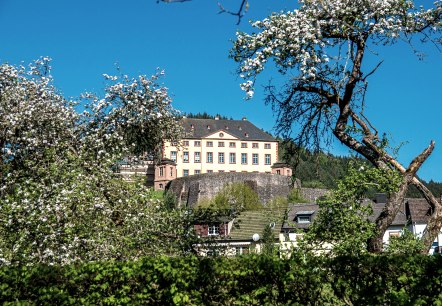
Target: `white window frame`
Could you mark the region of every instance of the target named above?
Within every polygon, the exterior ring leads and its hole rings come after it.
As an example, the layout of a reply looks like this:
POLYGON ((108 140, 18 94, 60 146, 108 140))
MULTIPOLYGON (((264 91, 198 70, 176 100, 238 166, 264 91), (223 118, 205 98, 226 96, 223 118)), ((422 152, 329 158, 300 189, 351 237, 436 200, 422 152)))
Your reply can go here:
POLYGON ((311 215, 298 215, 297 218, 297 223, 304 224, 312 223, 311 222, 311 215))
POLYGON ((232 164, 236 164, 236 153, 229 153, 229 163, 232 164))
POLYGON ((265 154, 265 165, 270 165, 271 163, 271 154, 265 154))
POLYGON ((218 225, 208 225, 208 236, 219 236, 220 234, 220 226, 218 225))
POLYGON ((247 153, 241 153, 241 164, 243 165, 247 165, 248 163, 248 158, 247 153))
POLYGON ((220 164, 224 164, 225 162, 225 156, 224 152, 219 152, 218 155, 218 163, 220 164))
POLYGON ((194 152, 194 162, 196 163, 200 163, 201 161, 201 152, 197 151, 198 152, 194 152))
POLYGON ((252 156, 252 164, 254 165, 258 165, 259 163, 259 157, 258 153, 253 153, 252 156))

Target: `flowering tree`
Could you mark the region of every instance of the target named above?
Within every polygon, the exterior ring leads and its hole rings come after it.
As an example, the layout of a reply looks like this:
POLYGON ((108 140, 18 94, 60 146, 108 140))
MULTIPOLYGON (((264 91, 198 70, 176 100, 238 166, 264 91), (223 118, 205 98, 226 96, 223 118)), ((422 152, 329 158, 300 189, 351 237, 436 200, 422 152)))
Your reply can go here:
POLYGON ((271 104, 277 112, 279 131, 289 136, 295 125, 300 128, 295 140, 300 147, 319 148, 321 143, 327 143, 332 135, 350 148, 366 158, 377 167, 401 172, 403 180, 397 191, 392 193, 384 211, 376 221, 377 235, 370 245, 372 251, 381 251, 382 235, 393 219, 403 201, 408 185, 413 184, 418 188, 431 206, 433 213, 422 239, 428 249, 440 230, 442 223, 442 207, 431 193, 419 180, 415 175, 418 169, 434 149, 434 141, 405 169, 388 151, 385 141, 363 113, 367 86, 367 79, 374 73, 381 63, 369 69, 363 64, 365 55, 368 50, 377 46, 392 45, 402 40, 412 44, 412 38, 420 35, 421 41, 431 41, 437 44, 441 44, 442 14, 442 1, 436 1, 431 9, 416 8, 413 1, 401 0, 378 1, 358 0, 301 0, 299 9, 292 12, 274 14, 264 20, 251 23, 258 31, 252 34, 238 33, 231 55, 240 64, 239 73, 246 81, 240 85, 249 99, 253 96, 256 77, 262 72, 268 61, 272 59, 281 74, 290 74, 290 80, 280 88, 270 84, 267 88, 268 94, 266 102, 271 104))
POLYGON ((191 237, 191 227, 184 211, 168 211, 160 201, 153 200, 149 190, 140 182, 126 183, 111 170, 117 160, 128 154, 152 154, 160 148, 163 140, 178 141, 181 129, 177 122, 177 113, 172 107, 166 89, 157 83, 162 71, 150 77, 142 76, 136 79, 105 76, 111 83, 106 87, 104 99, 89 94, 84 96, 88 103, 86 110, 80 114, 74 110, 78 103, 65 100, 54 86, 50 73, 49 59, 45 58, 35 62, 29 69, 6 64, 0 65, 0 263, 28 264, 37 262, 52 263, 66 263, 77 260, 120 259, 136 258, 147 254, 183 252, 188 249, 181 237, 191 237))

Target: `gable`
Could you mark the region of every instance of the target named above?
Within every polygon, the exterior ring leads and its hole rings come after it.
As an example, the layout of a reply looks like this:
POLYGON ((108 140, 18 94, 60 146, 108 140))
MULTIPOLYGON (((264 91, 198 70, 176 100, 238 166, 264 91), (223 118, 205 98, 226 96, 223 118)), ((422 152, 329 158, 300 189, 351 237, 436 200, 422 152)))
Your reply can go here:
POLYGON ((219 130, 215 132, 206 136, 205 138, 210 139, 219 139, 234 140, 238 140, 238 137, 235 136, 223 130, 219 130))

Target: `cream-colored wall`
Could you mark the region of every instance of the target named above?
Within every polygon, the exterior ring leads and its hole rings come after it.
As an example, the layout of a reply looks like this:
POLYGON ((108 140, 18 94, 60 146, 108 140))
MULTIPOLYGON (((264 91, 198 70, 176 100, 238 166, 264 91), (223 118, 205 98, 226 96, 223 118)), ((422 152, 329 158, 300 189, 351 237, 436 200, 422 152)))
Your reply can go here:
POLYGON ((163 153, 163 158, 172 158, 171 154, 172 150, 177 152, 177 177, 182 177, 185 169, 189 170, 189 175, 194 175, 196 170, 200 170, 200 174, 207 173, 211 169, 214 173, 222 171, 228 172, 232 171, 239 172, 266 172, 271 173, 271 167, 277 160, 278 142, 258 141, 251 140, 249 141, 242 141, 224 131, 218 131, 213 134, 203 139, 183 139, 181 146, 185 141, 189 141, 189 146, 185 146, 178 149, 170 143, 165 143, 163 153), (252 165, 252 154, 257 153, 259 158, 258 165, 252 165), (195 152, 200 152, 201 159, 201 163, 194 163, 195 152), (241 164, 241 153, 247 153, 247 164, 241 164), (230 153, 236 153, 236 163, 231 165, 230 161, 230 153), (213 156, 213 163, 207 163, 207 152, 212 152, 213 156), (183 160, 184 152, 189 152, 189 162, 184 164, 183 160), (224 163, 220 164, 218 161, 218 153, 224 153, 224 163), (265 165, 265 154, 271 154, 270 165, 265 165), (194 141, 200 141, 201 147, 194 147, 194 141), (217 142, 224 142, 224 147, 219 147, 217 142), (247 148, 241 148, 241 143, 247 143, 247 148), (230 142, 236 143, 234 148, 229 147, 230 142), (252 143, 258 143, 258 148, 253 148, 252 143), (264 149, 265 144, 270 144, 270 149, 264 149), (212 142, 214 147, 208 147, 207 143, 212 142), (220 138, 220 133, 224 134, 220 138))

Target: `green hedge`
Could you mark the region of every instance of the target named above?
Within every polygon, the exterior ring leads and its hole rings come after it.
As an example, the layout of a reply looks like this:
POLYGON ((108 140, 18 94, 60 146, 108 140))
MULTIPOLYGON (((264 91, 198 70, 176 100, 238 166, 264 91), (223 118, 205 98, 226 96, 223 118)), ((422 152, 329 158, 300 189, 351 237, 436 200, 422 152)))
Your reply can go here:
POLYGON ((288 260, 262 255, 253 255, 235 258, 225 258, 169 257, 147 258, 134 262, 96 262, 65 266, 0 267, 0 302, 7 305, 47 304, 66 305, 70 304, 93 305, 131 305, 138 304, 161 305, 340 305, 426 305, 431 304, 442 305, 442 256, 416 256, 404 257, 370 256, 355 258, 347 257, 331 258, 298 256, 288 260))

